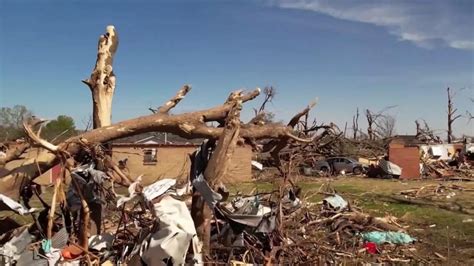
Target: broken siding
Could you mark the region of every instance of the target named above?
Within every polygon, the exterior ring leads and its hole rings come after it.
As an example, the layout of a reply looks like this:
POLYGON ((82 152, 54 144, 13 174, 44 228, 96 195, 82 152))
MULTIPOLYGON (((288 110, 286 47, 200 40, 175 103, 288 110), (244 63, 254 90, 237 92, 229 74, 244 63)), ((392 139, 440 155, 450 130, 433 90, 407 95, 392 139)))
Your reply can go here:
POLYGON ((415 146, 416 147, 405 147, 397 145, 398 144, 392 145, 392 143, 389 147, 389 161, 396 164, 402 168, 402 173, 400 178, 407 179, 420 178, 420 159, 419 148, 415 146))

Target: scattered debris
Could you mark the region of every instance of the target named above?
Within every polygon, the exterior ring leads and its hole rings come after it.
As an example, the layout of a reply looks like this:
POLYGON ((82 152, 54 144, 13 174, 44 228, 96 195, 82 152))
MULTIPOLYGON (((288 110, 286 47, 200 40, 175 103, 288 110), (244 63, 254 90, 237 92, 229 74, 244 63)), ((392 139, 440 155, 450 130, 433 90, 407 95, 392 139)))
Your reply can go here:
POLYGON ((378 244, 390 243, 393 244, 409 244, 415 242, 416 240, 417 239, 413 238, 407 234, 402 232, 387 232, 373 231, 369 231, 371 232, 361 233, 362 237, 365 241, 372 242, 378 244))

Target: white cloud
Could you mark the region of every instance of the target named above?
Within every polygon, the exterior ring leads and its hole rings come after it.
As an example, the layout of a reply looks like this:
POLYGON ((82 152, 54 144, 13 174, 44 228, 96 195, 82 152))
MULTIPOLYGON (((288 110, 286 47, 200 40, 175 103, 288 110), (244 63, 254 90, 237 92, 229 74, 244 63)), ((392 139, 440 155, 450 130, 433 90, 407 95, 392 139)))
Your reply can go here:
POLYGON ((474 1, 452 1, 446 0, 420 1, 389 1, 355 0, 349 1, 333 0, 329 1, 319 0, 271 0, 270 3, 279 7, 314 11, 340 19, 351 21, 362 22, 384 27, 392 34, 399 37, 399 40, 412 42, 421 47, 432 48, 441 45, 445 45, 457 49, 474 50, 474 1))

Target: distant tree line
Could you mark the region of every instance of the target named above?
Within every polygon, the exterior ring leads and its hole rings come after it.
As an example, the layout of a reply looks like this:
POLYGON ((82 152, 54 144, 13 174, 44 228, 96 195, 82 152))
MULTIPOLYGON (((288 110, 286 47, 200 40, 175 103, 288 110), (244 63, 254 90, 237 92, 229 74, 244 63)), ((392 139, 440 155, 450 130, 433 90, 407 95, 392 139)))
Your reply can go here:
MULTIPOLYGON (((23 130, 23 121, 30 119, 35 119, 33 112, 23 105, 16 105, 12 107, 0 107, 0 142, 10 141, 25 137, 25 134, 23 130)), ((70 137, 78 134, 73 118, 65 115, 60 115, 55 119, 44 123, 41 133, 41 136, 51 142, 60 142, 70 137)))

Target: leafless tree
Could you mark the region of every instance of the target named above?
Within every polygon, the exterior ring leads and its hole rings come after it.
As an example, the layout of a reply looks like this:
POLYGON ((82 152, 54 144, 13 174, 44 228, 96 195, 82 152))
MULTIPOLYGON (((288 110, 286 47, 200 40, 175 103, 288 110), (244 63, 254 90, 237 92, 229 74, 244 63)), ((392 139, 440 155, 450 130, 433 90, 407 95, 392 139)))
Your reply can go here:
POLYGON ((415 120, 416 128, 416 138, 424 142, 431 143, 442 143, 442 142, 439 136, 435 136, 433 131, 429 126, 425 119, 421 121, 423 121, 423 125, 417 120, 415 120))
POLYGON ((368 125, 367 131, 368 137, 369 140, 373 140, 377 138, 377 130, 381 128, 379 124, 381 119, 385 117, 386 117, 385 112, 397 106, 389 106, 384 108, 378 112, 374 112, 368 109, 367 108, 365 113, 368 125))
MULTIPOLYGON (((0 173, 0 193, 4 194, 15 199, 19 199, 21 180, 33 180, 41 174, 50 169, 56 164, 61 163, 64 169, 70 170, 74 167, 83 163, 81 154, 86 154, 101 163, 114 180, 128 185, 131 180, 124 174, 103 149, 101 144, 120 138, 148 132, 163 132, 172 133, 185 138, 202 138, 218 140, 217 145, 205 171, 205 178, 213 188, 226 178, 226 171, 234 150, 237 143, 252 143, 256 140, 265 139, 274 139, 263 148, 275 155, 291 142, 300 142, 311 143, 317 136, 310 137, 300 137, 294 128, 316 103, 311 104, 293 117, 287 125, 279 123, 252 123, 241 122, 240 113, 243 103, 255 99, 260 93, 260 88, 246 93, 240 90, 232 92, 223 104, 208 109, 172 115, 168 112, 179 103, 192 88, 185 84, 171 99, 156 109, 152 114, 111 124, 111 110, 116 78, 112 69, 113 58, 118 46, 117 34, 113 26, 108 26, 106 33, 100 36, 96 64, 89 79, 83 81, 91 90, 93 102, 93 129, 76 136, 71 137, 58 144, 53 144, 42 138, 38 126, 42 121, 32 123, 24 122, 23 127, 30 140, 42 149, 33 158, 27 159, 19 167, 0 173), (219 126, 212 126, 211 122, 217 122, 219 126)), ((204 255, 209 252, 210 213, 203 209, 205 205, 193 203, 194 212, 197 216, 193 217, 199 237, 204 241, 204 255)), ((83 218, 81 222, 82 236, 78 238, 80 245, 87 251, 88 247, 87 238, 89 210, 86 202, 81 195, 83 218)), ((266 103, 271 101, 276 91, 271 87, 265 90, 266 97, 260 109, 264 110, 266 103)), ((59 190, 60 185, 58 181, 55 186, 55 193, 59 190)), ((7 152, 6 163, 11 159, 7 152)), ((50 213, 54 214, 53 206, 50 213)), ((53 202, 57 202, 53 196, 53 202)))
POLYGON ((390 115, 382 115, 376 122, 376 131, 378 136, 382 138, 386 138, 391 137, 395 134, 396 118, 394 116, 390 115))
MULTIPOLYGON (((474 115, 469 111, 466 111, 466 115, 468 119, 468 123, 469 122, 473 119, 474 119, 474 115)), ((474 103, 474 98, 470 98, 471 103, 474 103)))
POLYGON ((276 89, 272 86, 266 86, 263 91, 264 95, 264 99, 259 109, 254 109, 255 116, 250 122, 250 123, 255 124, 264 124, 273 122, 274 118, 274 113, 266 111, 266 107, 267 103, 271 103, 273 100, 276 94, 276 89))
POLYGON ((448 125, 447 138, 448 143, 451 143, 453 139, 453 124, 456 120, 460 118, 461 116, 460 114, 456 114, 458 109, 454 107, 453 98, 454 98, 456 93, 454 91, 454 94, 448 86, 447 91, 448 102, 447 111, 447 121, 448 125))
POLYGON ((353 118, 353 122, 352 126, 353 132, 353 139, 356 140, 357 138, 358 133, 359 129, 359 116, 360 116, 359 112, 359 108, 357 108, 355 117, 354 115, 353 118))

